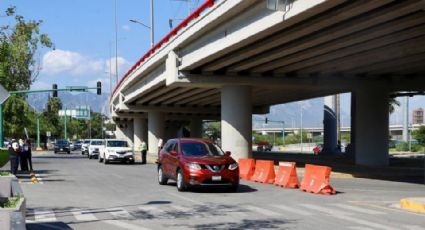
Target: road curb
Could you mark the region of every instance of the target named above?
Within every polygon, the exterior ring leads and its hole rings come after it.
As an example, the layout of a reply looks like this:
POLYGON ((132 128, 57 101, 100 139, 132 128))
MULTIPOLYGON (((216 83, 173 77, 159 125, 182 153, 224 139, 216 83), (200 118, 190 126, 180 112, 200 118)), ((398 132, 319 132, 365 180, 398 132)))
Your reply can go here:
POLYGON ((400 207, 407 210, 414 212, 420 213, 424 213, 425 215, 425 197, 414 197, 410 198, 405 198, 400 200, 400 207))

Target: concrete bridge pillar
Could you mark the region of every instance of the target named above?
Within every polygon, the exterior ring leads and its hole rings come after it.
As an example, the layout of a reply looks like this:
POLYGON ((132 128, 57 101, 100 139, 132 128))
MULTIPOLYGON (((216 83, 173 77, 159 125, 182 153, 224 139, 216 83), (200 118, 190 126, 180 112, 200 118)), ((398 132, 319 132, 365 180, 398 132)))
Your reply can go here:
POLYGON ((162 112, 156 111, 155 111, 148 112, 148 160, 157 159, 158 155, 158 143, 160 139, 162 139, 164 145, 166 140, 165 139, 164 133, 165 129, 165 124, 164 115, 162 112))
POLYGON ((202 138, 202 119, 196 118, 197 119, 192 119, 190 122, 190 136, 194 138, 202 138))
POLYGON ((333 96, 326 96, 324 99, 324 119, 323 117, 324 140, 323 153, 328 154, 332 154, 336 152, 337 148, 337 122, 336 107, 336 103, 335 96, 331 95, 333 96))
POLYGON ((134 129, 133 122, 135 121, 130 121, 127 125, 125 129, 125 138, 127 141, 130 147, 133 147, 134 145, 134 139, 133 141, 134 135, 134 129))
POLYGON ((166 127, 165 130, 165 139, 169 139, 183 137, 179 135, 181 134, 180 130, 182 126, 183 125, 179 122, 169 122, 166 127))
POLYGON ((124 140, 126 139, 125 134, 124 132, 125 128, 123 124, 118 124, 117 123, 115 132, 114 135, 115 133, 115 138, 118 139, 124 140))
POLYGON ((148 142, 147 141, 147 120, 144 118, 135 118, 134 121, 134 144, 135 150, 140 151, 142 150, 140 149, 142 141, 148 142))
POLYGON ((251 87, 247 86, 224 86, 221 90, 221 126, 222 148, 225 151, 231 151, 232 155, 235 159, 251 157, 252 153, 252 100, 251 87))
POLYGON ((357 165, 376 166, 388 166, 389 162, 388 146, 389 132, 389 91, 383 87, 364 87, 353 94, 355 97, 355 122, 355 141, 354 145, 355 155, 355 161, 357 165))

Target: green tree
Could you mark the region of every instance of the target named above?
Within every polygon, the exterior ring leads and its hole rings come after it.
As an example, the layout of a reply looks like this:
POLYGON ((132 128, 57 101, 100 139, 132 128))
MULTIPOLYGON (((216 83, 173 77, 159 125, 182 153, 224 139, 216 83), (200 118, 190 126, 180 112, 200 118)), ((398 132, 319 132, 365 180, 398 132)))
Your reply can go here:
MULTIPOLYGON (((40 26, 43 21, 30 20, 26 20, 23 16, 16 14, 16 7, 9 7, 6 11, 5 17, 14 18, 14 25, 4 25, 0 26, 0 84, 5 87, 8 91, 23 90, 27 90, 36 79, 39 72, 39 65, 35 58, 38 49, 40 45, 44 47, 52 48, 53 44, 50 39, 46 34, 40 33, 40 26)), ((4 116, 5 134, 10 137, 15 135, 20 137, 24 137, 24 127, 28 127, 33 124, 31 122, 35 115, 29 108, 24 96, 13 96, 4 104, 4 116)), ((32 127, 29 131, 33 131, 32 127)))
POLYGON ((425 126, 420 126, 418 130, 414 130, 412 133, 412 135, 419 143, 420 144, 424 146, 425 146, 425 126))
POLYGON ((389 113, 391 114, 395 111, 395 107, 398 106, 400 106, 400 102, 395 99, 396 98, 391 97, 389 100, 389 113))
POLYGON ((52 48, 53 44, 47 34, 40 33, 40 26, 43 21, 31 20, 25 20, 23 16, 16 14, 16 7, 11 7, 6 10, 6 17, 14 17, 15 23, 13 26, 7 25, 0 27, 0 84, 4 86, 9 91, 29 89, 31 85, 36 79, 40 70, 39 65, 35 58, 34 58, 40 45, 44 47, 52 48))
POLYGON ((42 127, 44 128, 48 128, 50 129, 45 131, 49 131, 52 133, 52 137, 58 137, 62 136, 63 127, 63 123, 60 121, 62 121, 59 116, 59 111, 62 107, 62 103, 60 99, 54 97, 50 97, 48 100, 46 107, 41 116, 42 116, 43 121, 45 121, 49 124, 42 124, 47 126, 42 127))

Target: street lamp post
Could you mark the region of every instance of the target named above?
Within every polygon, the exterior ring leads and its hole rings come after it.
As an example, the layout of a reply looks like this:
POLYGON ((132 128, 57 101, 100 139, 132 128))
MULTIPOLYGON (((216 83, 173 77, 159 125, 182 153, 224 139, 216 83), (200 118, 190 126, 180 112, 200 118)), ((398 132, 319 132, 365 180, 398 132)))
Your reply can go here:
POLYGON ((150 0, 150 26, 147 25, 139 21, 134 19, 130 19, 129 21, 137 24, 142 25, 142 26, 147 28, 150 29, 151 44, 151 48, 154 47, 154 7, 153 0, 150 0))

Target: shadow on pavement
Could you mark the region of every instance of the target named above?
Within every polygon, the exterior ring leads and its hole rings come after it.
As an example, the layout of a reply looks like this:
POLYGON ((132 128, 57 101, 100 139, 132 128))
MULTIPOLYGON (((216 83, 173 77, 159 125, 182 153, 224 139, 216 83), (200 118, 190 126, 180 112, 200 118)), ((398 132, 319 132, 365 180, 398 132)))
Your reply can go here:
POLYGON ((285 220, 280 218, 278 219, 249 220, 245 219, 238 222, 227 222, 207 224, 198 224, 190 225, 192 224, 182 225, 172 225, 175 226, 182 227, 186 229, 192 229, 213 230, 230 229, 237 230, 241 229, 245 230, 268 229, 289 229, 293 227, 289 226, 283 226, 291 224, 295 222, 294 220, 285 220))
POLYGON ((62 222, 49 222, 47 223, 34 223, 26 224, 26 226, 27 230, 56 230, 60 229, 62 230, 73 229, 66 224, 62 222))

